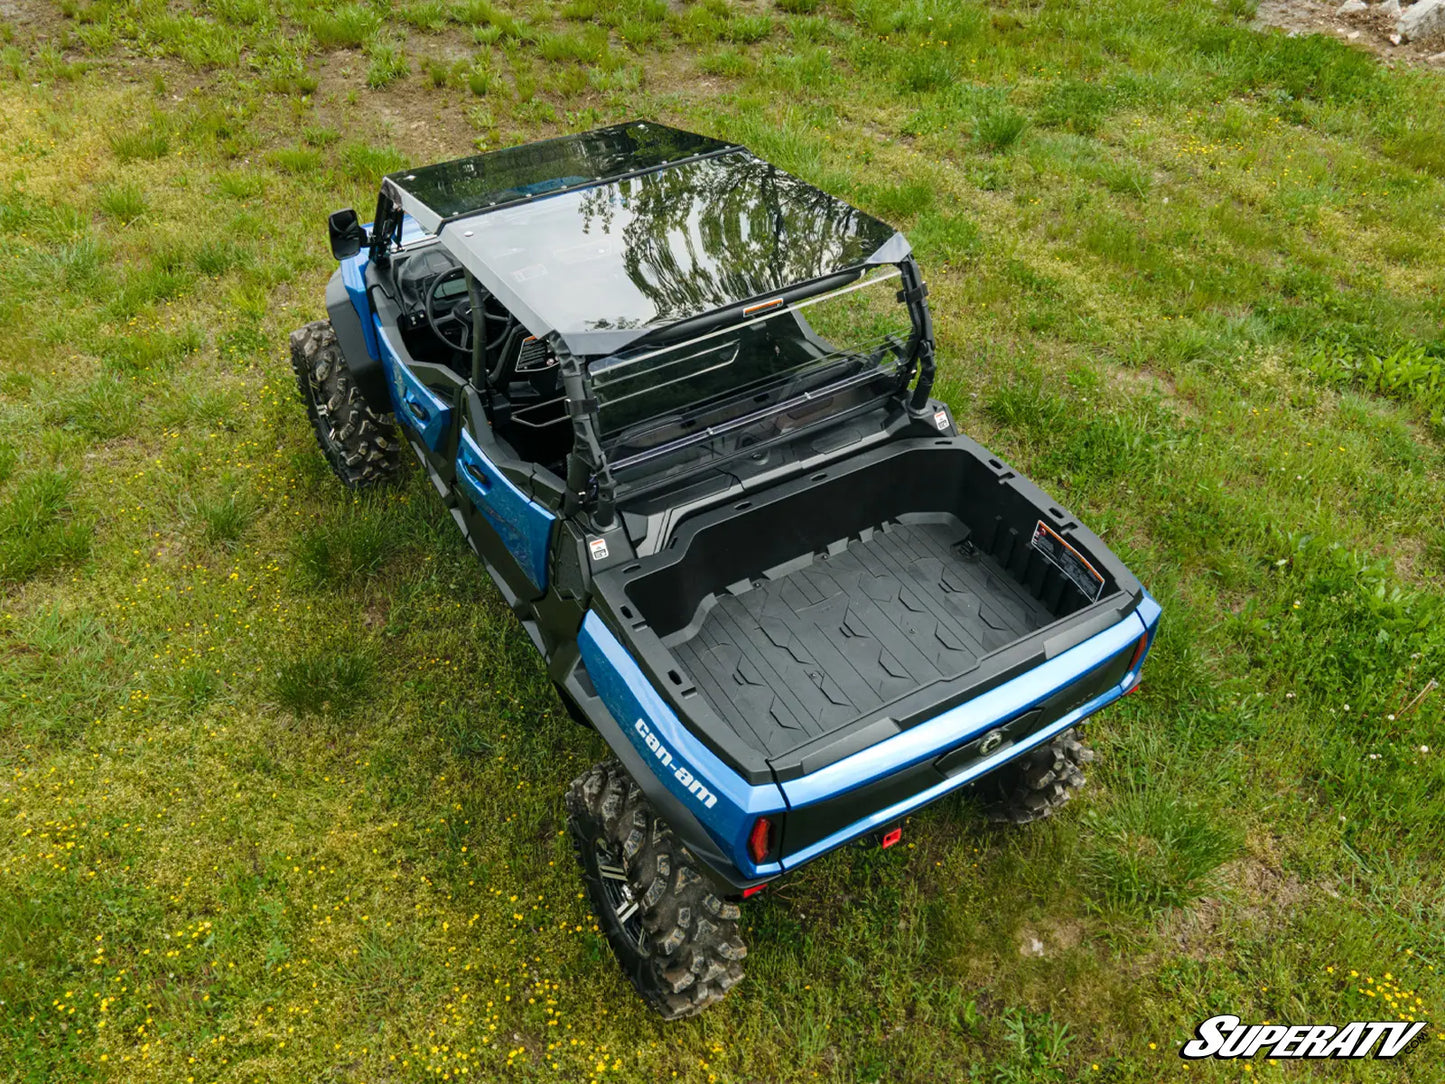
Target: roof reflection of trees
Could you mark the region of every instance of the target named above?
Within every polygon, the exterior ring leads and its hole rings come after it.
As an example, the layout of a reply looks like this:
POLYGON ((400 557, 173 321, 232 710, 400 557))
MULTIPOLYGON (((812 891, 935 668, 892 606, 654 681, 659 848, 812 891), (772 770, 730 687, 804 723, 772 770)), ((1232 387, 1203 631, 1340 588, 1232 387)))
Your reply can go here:
POLYGON ((585 230, 612 231, 617 211, 615 197, 620 195, 628 213, 623 229, 625 271, 638 290, 651 300, 657 311, 651 322, 679 319, 816 278, 862 262, 893 233, 890 228, 820 190, 745 152, 735 152, 632 178, 585 193, 579 207, 585 230))

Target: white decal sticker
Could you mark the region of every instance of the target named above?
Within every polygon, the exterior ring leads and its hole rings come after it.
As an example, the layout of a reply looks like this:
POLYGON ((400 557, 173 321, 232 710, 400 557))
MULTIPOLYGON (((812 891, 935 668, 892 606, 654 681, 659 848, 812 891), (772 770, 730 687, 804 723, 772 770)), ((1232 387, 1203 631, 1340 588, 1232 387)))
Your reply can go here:
POLYGON ((674 763, 674 756, 657 738, 643 719, 639 717, 633 726, 648 749, 657 759, 660 766, 671 772, 678 784, 707 809, 713 808, 717 802, 717 798, 688 768, 674 763))
POLYGON ((598 561, 609 557, 609 550, 605 539, 598 538, 589 542, 589 549, 593 560, 598 561))

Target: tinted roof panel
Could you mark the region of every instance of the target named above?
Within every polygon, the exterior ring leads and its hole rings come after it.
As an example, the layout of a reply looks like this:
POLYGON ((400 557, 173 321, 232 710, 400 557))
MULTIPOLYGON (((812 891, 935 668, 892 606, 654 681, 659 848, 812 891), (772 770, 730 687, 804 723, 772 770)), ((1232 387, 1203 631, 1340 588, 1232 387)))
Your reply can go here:
POLYGON ((889 226, 739 148, 616 181, 563 191, 450 222, 441 230, 441 241, 536 335, 559 331, 569 350, 582 356, 613 353, 652 329, 874 262, 896 262, 909 252, 905 241, 889 226))
POLYGON ((498 206, 661 167, 667 163, 728 148, 731 144, 650 122, 631 122, 621 125, 510 148, 389 175, 385 180, 401 193, 404 208, 433 233, 446 220, 498 206))

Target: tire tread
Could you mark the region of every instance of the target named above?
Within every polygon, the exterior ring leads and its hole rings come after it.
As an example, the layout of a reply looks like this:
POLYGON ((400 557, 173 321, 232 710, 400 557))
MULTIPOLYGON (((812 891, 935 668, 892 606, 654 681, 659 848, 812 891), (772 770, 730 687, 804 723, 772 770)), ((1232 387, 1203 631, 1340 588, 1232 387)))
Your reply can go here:
POLYGON ((392 482, 400 473, 400 441, 392 415, 376 413, 359 392, 344 362, 338 340, 329 320, 315 321, 291 333, 289 343, 293 371, 320 447, 334 473, 348 488, 359 490, 392 482))
POLYGON ((721 899, 691 854, 679 843, 617 760, 609 760, 590 769, 571 784, 565 798, 572 838, 594 910, 623 969, 645 1001, 668 1020, 693 1016, 720 1000, 741 978, 747 949, 738 932, 739 908, 721 899), (651 952, 639 951, 612 921, 600 881, 590 863, 597 832, 603 832, 609 845, 621 851, 633 894, 642 909, 642 923, 649 936, 651 952))

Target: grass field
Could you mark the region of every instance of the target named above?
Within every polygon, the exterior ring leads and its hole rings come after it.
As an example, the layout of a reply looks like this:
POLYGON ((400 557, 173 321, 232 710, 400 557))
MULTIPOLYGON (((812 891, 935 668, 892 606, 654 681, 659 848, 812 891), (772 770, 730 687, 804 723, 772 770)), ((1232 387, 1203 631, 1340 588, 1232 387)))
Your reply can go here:
POLYGON ((2 0, 0 11, 0 685, 0 1079, 19 1081, 815 1080, 893 1081, 1445 1080, 1445 531, 1445 75, 1388 69, 1336 42, 1252 32, 1248 4, 1113 0, 978 4, 932 0, 577 0, 516 6, 472 0, 324 4, 314 0, 2 0), (1062 816, 1018 832, 992 829, 968 800, 951 800, 910 821, 902 848, 837 853, 746 905, 750 978, 718 1009, 683 1025, 661 1025, 634 999, 589 918, 562 827, 562 787, 606 750, 567 719, 526 639, 415 470, 401 489, 354 501, 326 476, 288 370, 285 333, 323 313, 326 211, 372 207, 381 172, 640 115, 730 138, 907 229, 930 278, 947 398, 964 428, 1018 465, 1103 536, 1159 598, 1166 613, 1143 691, 1093 721, 1094 785, 1062 816), (1214 1012, 1285 1023, 1427 1018, 1429 1041, 1397 1063, 1186 1065, 1176 1047, 1214 1012))

